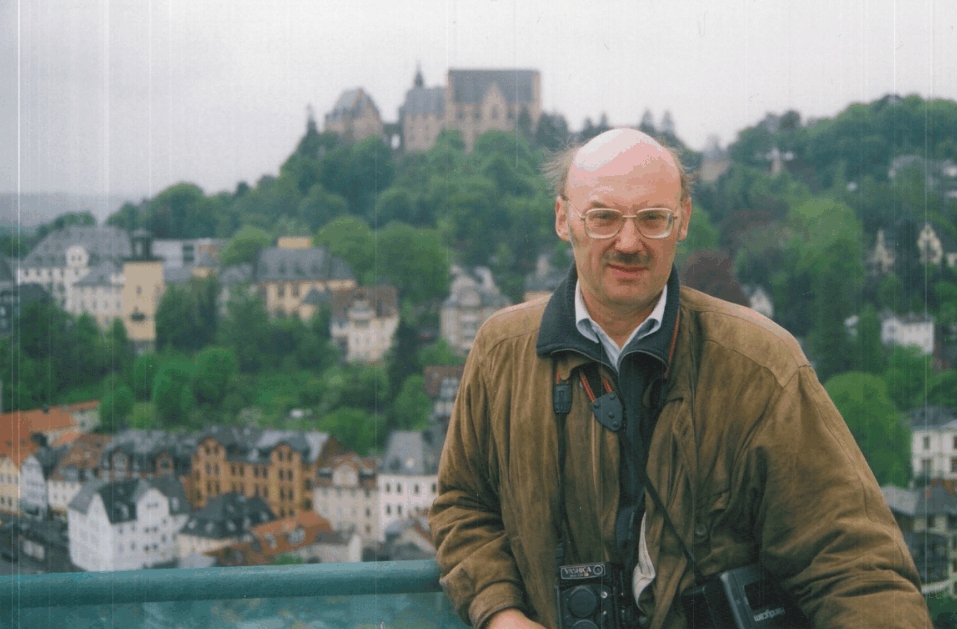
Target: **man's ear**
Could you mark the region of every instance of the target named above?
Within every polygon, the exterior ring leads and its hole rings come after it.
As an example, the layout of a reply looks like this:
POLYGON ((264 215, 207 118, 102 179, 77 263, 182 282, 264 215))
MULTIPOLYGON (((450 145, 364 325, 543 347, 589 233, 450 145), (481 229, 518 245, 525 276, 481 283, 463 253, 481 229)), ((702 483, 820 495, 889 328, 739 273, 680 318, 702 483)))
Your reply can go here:
POLYGON ((568 231, 567 212, 564 206, 564 199, 560 196, 556 196, 554 209, 555 213, 555 230, 560 239, 567 242, 570 242, 569 232, 568 231))
POLYGON ((692 203, 690 197, 687 200, 681 203, 681 211, 679 219, 680 222, 678 226, 678 236, 677 241, 680 242, 686 239, 692 211, 692 203))

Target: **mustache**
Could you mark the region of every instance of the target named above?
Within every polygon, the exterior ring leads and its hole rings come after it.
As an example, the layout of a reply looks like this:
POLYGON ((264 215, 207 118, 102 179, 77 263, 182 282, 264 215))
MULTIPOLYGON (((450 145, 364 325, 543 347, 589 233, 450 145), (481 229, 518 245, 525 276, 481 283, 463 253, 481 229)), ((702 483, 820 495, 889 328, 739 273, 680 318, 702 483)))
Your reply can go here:
POLYGON ((650 263, 651 259, 649 255, 640 253, 626 254, 613 250, 606 253, 603 260, 607 263, 625 266, 646 266, 650 263))

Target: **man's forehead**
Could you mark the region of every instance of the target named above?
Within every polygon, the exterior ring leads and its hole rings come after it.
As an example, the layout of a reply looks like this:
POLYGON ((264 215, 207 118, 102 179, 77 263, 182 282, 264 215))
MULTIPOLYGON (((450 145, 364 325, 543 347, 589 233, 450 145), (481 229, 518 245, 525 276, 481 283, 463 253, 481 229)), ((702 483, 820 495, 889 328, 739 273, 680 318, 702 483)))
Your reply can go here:
POLYGON ((660 171, 662 175, 671 170, 678 179, 678 172, 671 153, 652 137, 640 131, 632 129, 614 129, 595 137, 581 148, 574 157, 569 173, 569 184, 580 184, 593 185, 597 177, 630 175, 636 170, 651 171, 660 171))

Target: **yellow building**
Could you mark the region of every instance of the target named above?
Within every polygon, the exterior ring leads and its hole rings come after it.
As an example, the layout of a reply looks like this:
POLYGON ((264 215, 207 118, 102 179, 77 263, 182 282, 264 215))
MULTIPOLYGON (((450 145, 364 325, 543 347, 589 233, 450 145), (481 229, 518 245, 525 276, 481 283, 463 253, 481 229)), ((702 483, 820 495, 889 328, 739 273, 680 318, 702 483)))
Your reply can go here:
POLYGON ((302 308, 303 302, 313 289, 319 293, 350 290, 357 285, 351 270, 345 262, 333 256, 324 247, 286 248, 280 246, 261 250, 254 271, 256 288, 264 301, 268 312, 274 316, 303 315, 311 310, 302 308))
POLYGON ((136 231, 131 238, 133 252, 131 257, 124 261, 123 270, 125 281, 122 298, 123 320, 128 336, 138 353, 151 350, 155 346, 156 334, 155 315, 165 290, 162 259, 152 255, 150 235, 143 231, 136 231))
POLYGON ((190 500, 195 510, 205 506, 210 498, 233 491, 245 497, 261 497, 277 517, 284 518, 312 509, 312 491, 317 472, 333 456, 343 452, 337 440, 326 433, 252 428, 213 427, 204 433, 193 456, 190 500))

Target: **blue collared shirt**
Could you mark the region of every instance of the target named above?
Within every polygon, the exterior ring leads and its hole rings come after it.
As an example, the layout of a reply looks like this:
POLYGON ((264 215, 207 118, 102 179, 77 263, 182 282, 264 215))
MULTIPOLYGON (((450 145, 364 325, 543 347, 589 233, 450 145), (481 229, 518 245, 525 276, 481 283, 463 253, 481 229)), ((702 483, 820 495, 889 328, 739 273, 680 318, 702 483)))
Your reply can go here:
POLYGON ((583 299, 580 285, 580 281, 576 281, 575 296, 575 313, 577 330, 587 339, 593 342, 600 342, 609 359, 609 363, 616 371, 620 370, 619 362, 622 349, 634 340, 643 338, 656 332, 661 326, 667 299, 668 287, 665 286, 655 307, 644 322, 637 327, 621 347, 591 318, 583 299))

